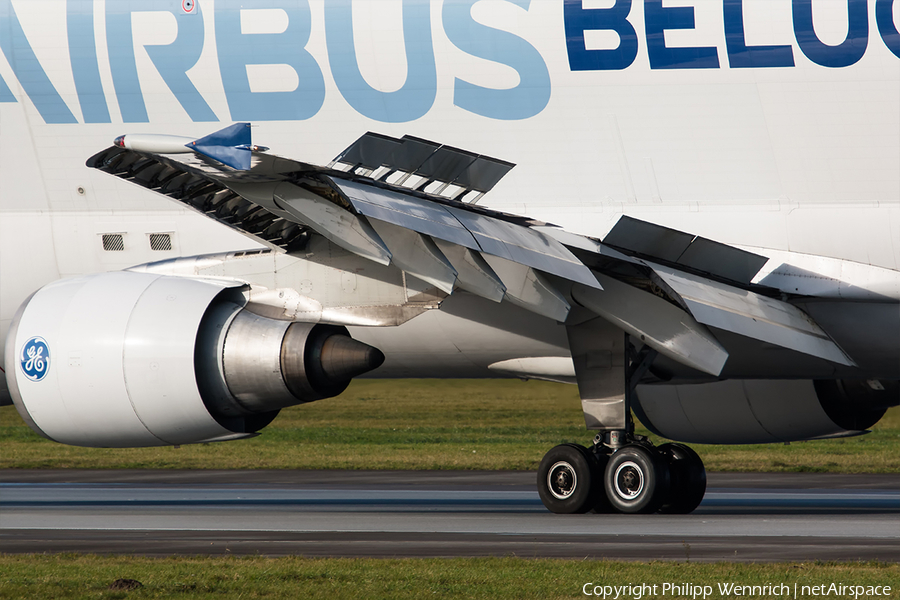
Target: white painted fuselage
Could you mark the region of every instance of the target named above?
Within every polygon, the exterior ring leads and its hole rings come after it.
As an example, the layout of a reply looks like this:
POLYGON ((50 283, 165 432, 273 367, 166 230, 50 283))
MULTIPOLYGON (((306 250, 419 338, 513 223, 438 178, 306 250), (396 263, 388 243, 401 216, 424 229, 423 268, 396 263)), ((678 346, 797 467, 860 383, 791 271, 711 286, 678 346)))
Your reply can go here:
MULTIPOLYGON (((256 243, 168 199, 85 166, 85 160, 125 132, 201 137, 234 121, 252 121, 254 140, 277 154, 323 166, 365 131, 422 137, 516 163, 516 167, 481 201, 483 205, 553 223, 573 232, 602 238, 623 214, 771 255, 819 265, 828 289, 840 287, 841 273, 854 271, 858 288, 871 284, 896 299, 900 239, 900 2, 869 2, 863 15, 856 1, 777 2, 773 0, 660 2, 538 0, 350 1, 270 2, 242 10, 237 2, 202 0, 190 15, 173 2, 42 1, 0 0, 0 157, 0 338, 4 338, 17 307, 39 287, 62 277, 123 268, 160 259, 256 247, 256 243), (151 250, 149 234, 170 233, 172 250, 151 250), (102 234, 121 234, 125 250, 104 250, 102 234)), ((416 335, 391 336, 389 329, 372 334, 390 356, 407 356, 394 375, 483 374, 485 362, 520 356, 566 355, 564 333, 466 336, 470 349, 458 347, 446 314, 414 320, 416 335), (490 357, 471 360, 489 346, 490 357)))

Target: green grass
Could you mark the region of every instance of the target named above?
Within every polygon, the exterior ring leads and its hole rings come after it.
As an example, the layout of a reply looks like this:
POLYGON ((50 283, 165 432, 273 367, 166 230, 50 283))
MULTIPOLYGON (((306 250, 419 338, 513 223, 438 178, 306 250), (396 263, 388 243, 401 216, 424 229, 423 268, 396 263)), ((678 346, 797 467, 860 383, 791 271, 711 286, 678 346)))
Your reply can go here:
MULTIPOLYGON (((60 445, 41 438, 28 429, 11 406, 0 409, 1 468, 167 468, 190 469, 454 469, 535 470, 545 452, 556 444, 568 442, 590 443, 591 435, 584 427, 576 386, 535 381, 503 380, 355 380, 342 396, 287 409, 256 438, 234 442, 146 449, 91 449, 60 445)), ((743 446, 694 445, 710 471, 900 472, 900 409, 895 408, 876 426, 872 434, 855 438, 798 443, 743 446)))
MULTIPOLYGON (((177 598, 186 600, 220 598, 360 599, 487 598, 494 600, 531 598, 552 600, 588 597, 581 592, 585 583, 622 586, 632 584, 657 585, 656 593, 644 594, 643 598, 693 598, 690 594, 663 592, 663 583, 711 585, 713 593, 706 598, 722 598, 717 584, 730 582, 742 585, 817 585, 834 583, 858 586, 892 586, 890 598, 898 598, 900 565, 873 563, 752 564, 650 563, 504 558, 480 559, 323 559, 244 557, 206 558, 197 557, 161 558, 114 557, 90 555, 0 555, 0 598, 109 599, 177 598), (118 579, 134 579, 144 586, 131 592, 109 591, 109 585, 118 579)), ((749 594, 750 598, 784 597, 767 594, 749 594)), ((635 600, 634 593, 624 598, 635 600)), ((810 594, 799 598, 817 598, 810 594)))

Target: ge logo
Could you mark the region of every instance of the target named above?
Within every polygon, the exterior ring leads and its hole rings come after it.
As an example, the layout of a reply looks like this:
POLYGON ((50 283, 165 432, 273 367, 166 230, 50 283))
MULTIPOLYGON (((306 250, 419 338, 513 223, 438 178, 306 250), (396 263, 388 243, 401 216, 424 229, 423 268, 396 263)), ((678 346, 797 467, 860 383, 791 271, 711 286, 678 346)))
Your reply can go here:
POLYGON ((193 13, 196 7, 196 0, 182 0, 182 8, 185 13, 193 13))
POLYGON ((25 376, 32 381, 40 381, 45 377, 49 369, 50 361, 49 348, 47 343, 42 337, 31 337, 24 345, 20 357, 20 365, 25 376))

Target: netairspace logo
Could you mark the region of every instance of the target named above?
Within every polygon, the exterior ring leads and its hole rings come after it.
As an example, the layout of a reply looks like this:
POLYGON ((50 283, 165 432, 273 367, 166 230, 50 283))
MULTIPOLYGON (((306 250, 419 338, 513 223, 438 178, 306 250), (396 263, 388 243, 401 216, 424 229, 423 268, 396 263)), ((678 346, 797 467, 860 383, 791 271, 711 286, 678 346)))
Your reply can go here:
POLYGON ((646 597, 666 597, 691 598, 695 600, 705 600, 710 597, 721 598, 742 597, 791 598, 795 599, 824 597, 861 599, 866 598, 889 597, 892 591, 892 586, 867 586, 838 583, 824 583, 817 585, 802 585, 796 582, 792 586, 784 583, 760 585, 744 585, 731 582, 721 582, 714 585, 685 583, 606 585, 589 582, 582 585, 582 593, 587 596, 601 597, 610 600, 640 600, 646 597))

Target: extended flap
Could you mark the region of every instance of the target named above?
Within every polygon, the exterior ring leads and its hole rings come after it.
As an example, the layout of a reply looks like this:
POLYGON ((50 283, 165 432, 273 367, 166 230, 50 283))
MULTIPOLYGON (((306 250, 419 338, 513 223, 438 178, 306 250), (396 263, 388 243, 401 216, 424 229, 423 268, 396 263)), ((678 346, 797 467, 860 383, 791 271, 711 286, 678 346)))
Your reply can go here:
POLYGON ((735 287, 652 263, 646 262, 661 279, 661 284, 674 292, 683 305, 700 323, 848 366, 856 365, 837 345, 811 318, 798 308, 788 303, 735 287))
POLYGON ((572 296, 578 303, 620 327, 631 335, 655 349, 661 354, 685 365, 716 376, 720 374, 729 355, 707 328, 697 322, 691 315, 663 299, 600 273, 597 277, 603 287, 603 291, 577 285, 572 288, 572 296))

